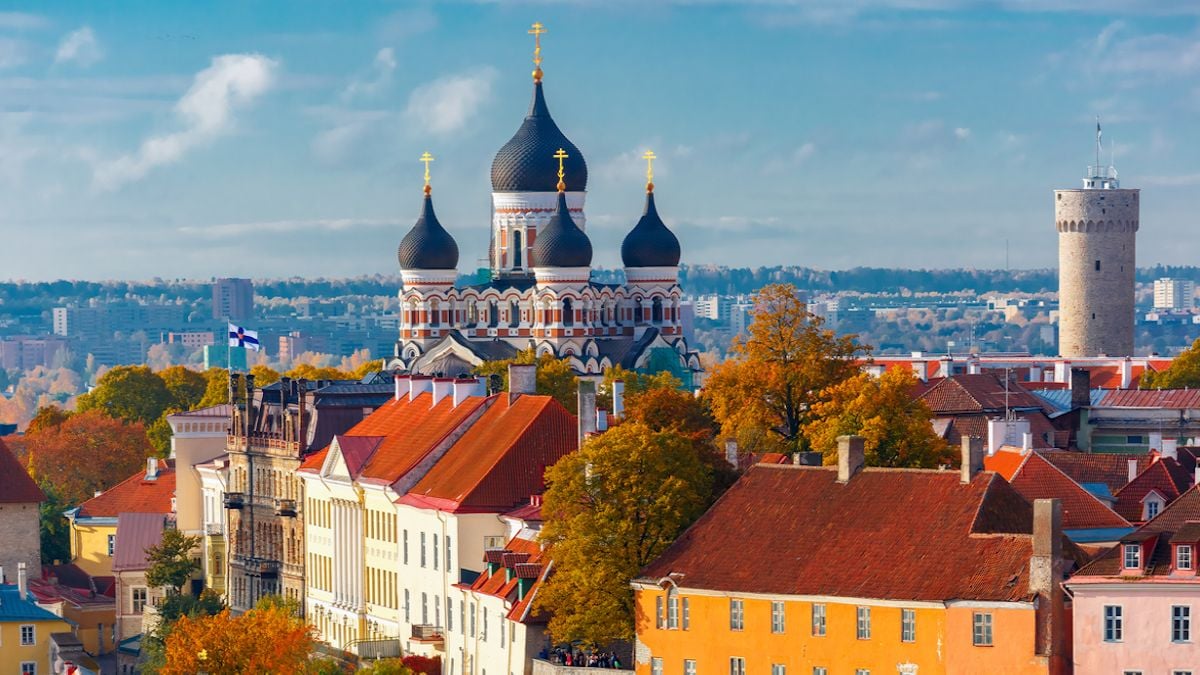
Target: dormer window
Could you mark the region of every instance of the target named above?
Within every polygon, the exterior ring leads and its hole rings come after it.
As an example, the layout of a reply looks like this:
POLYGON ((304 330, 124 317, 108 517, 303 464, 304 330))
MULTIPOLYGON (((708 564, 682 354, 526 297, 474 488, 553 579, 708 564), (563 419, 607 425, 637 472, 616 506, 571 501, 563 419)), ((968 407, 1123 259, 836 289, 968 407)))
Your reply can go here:
POLYGON ((1123 560, 1125 569, 1141 569, 1141 548, 1140 544, 1134 543, 1130 544, 1125 544, 1123 550, 1124 555, 1123 560))
POLYGON ((1143 519, 1147 521, 1156 517, 1162 509, 1162 501, 1156 497, 1152 497, 1145 502, 1145 505, 1143 519))
POLYGON ((1193 547, 1189 544, 1180 544, 1175 546, 1175 567, 1179 570, 1193 570, 1193 547))

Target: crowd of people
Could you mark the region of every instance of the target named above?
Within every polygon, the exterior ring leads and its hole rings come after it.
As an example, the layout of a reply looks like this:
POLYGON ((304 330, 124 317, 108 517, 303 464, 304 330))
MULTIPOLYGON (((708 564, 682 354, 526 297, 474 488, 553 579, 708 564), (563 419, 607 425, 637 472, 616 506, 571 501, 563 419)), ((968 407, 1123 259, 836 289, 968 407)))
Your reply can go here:
POLYGON ((615 653, 607 652, 586 652, 578 648, 566 647, 556 647, 552 649, 543 649, 539 657, 554 664, 572 667, 586 667, 619 669, 623 667, 621 660, 615 653))

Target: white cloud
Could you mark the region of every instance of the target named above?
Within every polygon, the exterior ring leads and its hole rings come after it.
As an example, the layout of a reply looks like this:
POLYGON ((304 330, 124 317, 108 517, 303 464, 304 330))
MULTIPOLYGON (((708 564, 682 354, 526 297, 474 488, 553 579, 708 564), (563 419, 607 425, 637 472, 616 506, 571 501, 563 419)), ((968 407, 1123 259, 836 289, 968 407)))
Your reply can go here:
POLYGON ((233 126, 235 109, 251 104, 273 85, 278 62, 257 54, 230 54, 214 57, 210 66, 196 75, 192 85, 174 107, 182 127, 179 131, 145 138, 137 152, 98 165, 94 168, 93 181, 97 188, 111 190, 143 177, 153 168, 177 162, 190 151, 228 133, 233 126))
POLYGON ((85 68, 97 62, 103 58, 103 51, 92 29, 88 26, 84 26, 64 36, 60 43, 55 56, 55 63, 76 63, 85 68))
POLYGON ((397 66, 394 51, 391 47, 384 47, 377 52, 372 64, 369 76, 356 78, 343 90, 341 98, 347 101, 360 96, 372 96, 388 85, 397 66))
POLYGON ((0 28, 15 30, 29 30, 41 28, 49 25, 49 21, 45 17, 35 14, 23 12, 0 12, 0 28))
POLYGON ((960 140, 960 141, 968 139, 971 135, 971 129, 964 127, 956 127, 953 132, 956 139, 960 140))
POLYGON ((313 140, 311 146, 313 153, 324 162, 335 163, 347 159, 370 142, 376 129, 392 116, 389 112, 380 110, 360 111, 334 110, 327 113, 333 125, 320 132, 313 140))
POLYGON ((493 85, 497 75, 496 70, 489 66, 467 73, 444 77, 416 88, 409 97, 405 112, 406 117, 424 132, 439 135, 454 133, 462 129, 491 97, 493 85))

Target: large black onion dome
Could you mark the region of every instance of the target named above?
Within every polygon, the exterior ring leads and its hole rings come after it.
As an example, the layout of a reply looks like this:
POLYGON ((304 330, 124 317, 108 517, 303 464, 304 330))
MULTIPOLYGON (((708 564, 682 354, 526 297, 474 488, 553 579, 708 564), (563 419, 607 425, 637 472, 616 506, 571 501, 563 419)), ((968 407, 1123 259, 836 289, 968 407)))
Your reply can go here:
POLYGON ((681 251, 679 241, 674 233, 670 231, 657 213, 653 192, 648 192, 644 213, 635 226, 624 239, 621 249, 622 260, 625 267, 677 267, 681 257, 681 251))
POLYGON ((412 228, 401 241, 398 250, 399 265, 402 270, 451 270, 457 268, 459 253, 457 245, 453 237, 439 222, 433 208, 431 196, 426 193, 421 214, 412 228))
POLYGON ((549 113, 544 96, 541 82, 536 82, 533 99, 528 115, 516 133, 499 151, 493 160, 491 178, 493 192, 545 192, 554 190, 558 180, 558 165, 553 156, 558 149, 563 149, 568 155, 563 164, 565 182, 572 190, 585 191, 587 183, 587 166, 581 152, 559 129, 549 113))
POLYGON ((568 210, 564 192, 559 192, 557 211, 552 215, 547 225, 538 231, 536 240, 532 249, 534 267, 590 267, 593 251, 589 238, 575 223, 568 210))

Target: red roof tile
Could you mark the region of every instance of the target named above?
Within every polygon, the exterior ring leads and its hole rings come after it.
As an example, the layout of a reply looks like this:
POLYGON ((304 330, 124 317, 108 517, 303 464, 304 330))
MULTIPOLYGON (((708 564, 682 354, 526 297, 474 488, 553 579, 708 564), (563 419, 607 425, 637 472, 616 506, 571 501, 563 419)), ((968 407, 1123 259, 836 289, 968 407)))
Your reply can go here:
POLYGON ((1031 598, 1027 579, 1031 550, 1032 507, 999 476, 986 471, 967 484, 960 483, 959 472, 947 472, 866 468, 845 484, 838 483, 836 469, 762 464, 753 467, 661 556, 641 573, 651 581, 673 574, 681 587, 736 592, 936 601, 961 600, 1012 601, 1031 598), (754 556, 737 555, 748 542, 754 542, 754 556))
POLYGON ((1006 387, 1002 378, 992 373, 958 375, 943 379, 920 395, 936 416, 958 413, 976 413, 1002 411, 1007 408, 1045 410, 1045 403, 1013 380, 1006 387))
POLYGON ((1145 470, 1154 459, 1148 452, 1136 455, 1127 454, 1092 453, 1075 451, 1039 451, 1039 454, 1080 484, 1093 483, 1104 483, 1114 495, 1129 482, 1128 460, 1136 460, 1138 473, 1145 470))
POLYGON ((415 466, 485 403, 483 397, 469 397, 454 407, 452 397, 447 396, 431 407, 432 394, 425 392, 410 401, 408 397, 389 401, 347 432, 346 436, 384 437, 383 441, 362 469, 361 476, 391 483, 397 481, 415 466))
POLYGON ((1012 486, 1029 502, 1039 499, 1054 498, 1061 500, 1062 510, 1062 525, 1064 529, 1123 528, 1131 526, 1126 519, 1119 515, 1038 453, 1031 453, 1011 480, 1012 486))
POLYGON ((506 599, 512 604, 507 616, 511 620, 523 622, 545 622, 546 616, 528 611, 545 575, 548 560, 544 558, 540 543, 519 534, 506 544, 505 564, 492 573, 485 570, 469 588, 473 592, 506 599), (533 579, 523 599, 518 600, 517 587, 519 578, 533 579), (513 571, 512 575, 506 571, 510 567, 513 571))
MULTIPOLYGON (((1170 538, 1192 521, 1200 521, 1200 492, 1194 487, 1185 492, 1169 505, 1156 517, 1143 525, 1130 535, 1127 539, 1140 541, 1149 536, 1157 536, 1157 544, 1145 564, 1146 577, 1162 577, 1171 572, 1170 549, 1170 538)), ((1122 571, 1121 546, 1114 546, 1075 573, 1074 578, 1103 577, 1119 577, 1122 571)), ((1139 577, 1122 577, 1123 581, 1138 581, 1139 577)), ((1193 577, 1192 582, 1200 582, 1200 577, 1193 577)))
POLYGON ((985 457, 984 465, 986 470, 996 472, 1010 482, 1029 455, 1013 451, 1001 450, 985 457))
POLYGON ((176 482, 176 473, 172 462, 165 460, 158 460, 159 469, 156 479, 145 480, 146 471, 140 471, 124 481, 80 505, 77 517, 117 517, 122 513, 147 513, 166 514, 171 512, 176 482))
POLYGON ((45 501, 45 495, 18 460, 2 441, 0 441, 0 485, 4 486, 0 493, 0 503, 39 503, 45 501))
POLYGON ((297 471, 311 471, 315 472, 320 470, 329 451, 328 446, 321 450, 311 453, 304 458, 297 471))
POLYGON ((1117 502, 1114 509, 1130 522, 1139 522, 1143 520, 1143 500, 1153 490, 1163 497, 1167 504, 1173 501, 1189 487, 1191 482, 1190 477, 1177 460, 1164 456, 1153 462, 1136 477, 1116 493, 1117 502))
POLYGON ((1154 390, 1119 389, 1106 392, 1097 407, 1167 408, 1172 409, 1193 409, 1200 408, 1200 390, 1194 389, 1174 389, 1154 390))

